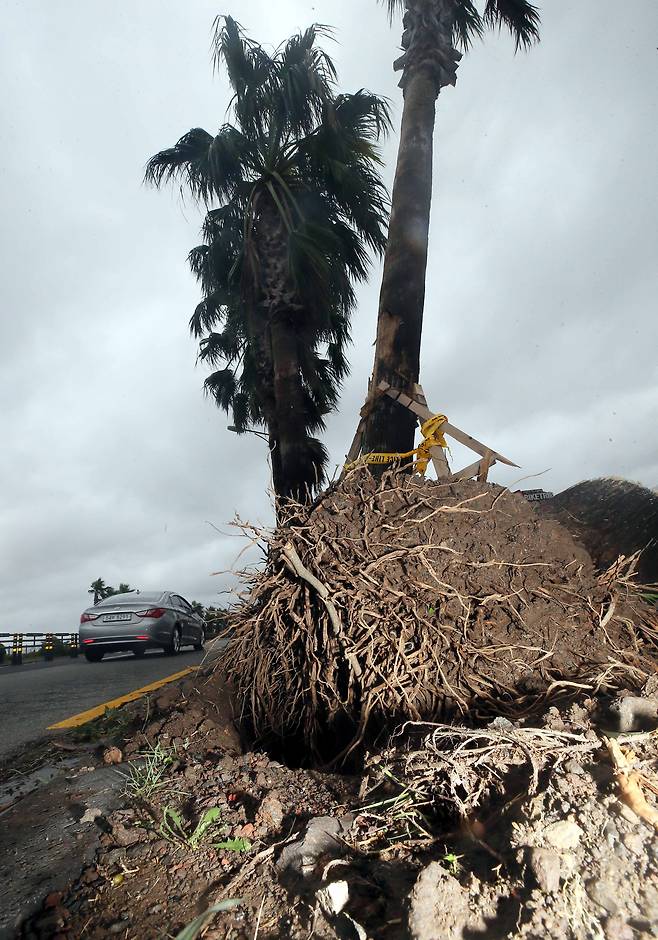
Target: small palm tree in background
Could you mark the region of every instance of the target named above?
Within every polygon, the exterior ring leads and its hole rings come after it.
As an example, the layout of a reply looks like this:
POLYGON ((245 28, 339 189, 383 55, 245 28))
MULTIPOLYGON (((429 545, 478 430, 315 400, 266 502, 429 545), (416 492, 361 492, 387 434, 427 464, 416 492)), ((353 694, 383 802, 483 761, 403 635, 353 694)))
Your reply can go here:
POLYGON ((260 424, 269 435, 275 494, 303 501, 323 482, 327 458, 325 448, 315 436, 323 428, 325 415, 336 407, 340 385, 348 369, 345 354, 355 297, 354 284, 367 276, 370 250, 383 252, 388 199, 379 175, 378 140, 391 126, 386 101, 362 90, 350 95, 335 93, 336 73, 331 59, 316 43, 326 31, 317 25, 293 37, 271 55, 248 37, 231 17, 216 19, 213 42, 215 66, 225 66, 233 94, 230 119, 215 135, 194 127, 171 148, 158 153, 147 163, 146 180, 158 186, 172 179, 208 209, 203 229, 204 243, 190 252, 189 261, 204 294, 190 321, 191 333, 200 340, 200 360, 214 367, 204 386, 221 408, 230 412, 238 432, 260 424))
POLYGON ((107 588, 103 579, 99 578, 91 583, 88 593, 93 595, 93 603, 96 604, 107 596, 106 592, 107 588))
POLYGON ((99 578, 91 584, 88 594, 94 594, 94 604, 96 604, 101 600, 120 594, 133 592, 134 590, 129 584, 121 582, 116 590, 113 586, 105 584, 103 579, 99 578))
MULTIPOLYGON (((393 66, 402 73, 400 84, 403 90, 404 106, 379 307, 373 386, 384 380, 413 394, 412 384, 418 382, 425 288, 432 182, 433 139, 436 100, 442 88, 456 83, 456 72, 461 55, 486 28, 506 28, 512 34, 517 48, 526 47, 539 39, 539 16, 535 7, 526 0, 487 0, 481 14, 472 0, 382 0, 387 6, 391 17, 399 10, 403 11, 402 55, 393 66)), ((365 444, 368 451, 406 452, 413 447, 416 420, 413 414, 385 396, 376 400, 368 421, 365 444)))

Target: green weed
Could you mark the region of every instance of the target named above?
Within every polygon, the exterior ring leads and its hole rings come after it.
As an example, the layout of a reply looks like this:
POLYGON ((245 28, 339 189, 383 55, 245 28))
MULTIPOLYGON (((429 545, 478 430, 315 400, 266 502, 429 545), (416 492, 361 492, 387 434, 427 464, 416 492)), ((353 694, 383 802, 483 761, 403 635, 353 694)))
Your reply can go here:
POLYGON ((159 830, 162 836, 169 841, 182 844, 195 851, 211 834, 219 825, 221 810, 217 807, 210 808, 203 815, 193 830, 188 825, 179 812, 172 807, 166 806, 163 811, 163 819, 159 830))
POLYGON ((459 860, 464 857, 461 855, 457 855, 452 853, 448 853, 443 856, 441 860, 446 866, 451 874, 454 876, 458 875, 462 868, 459 860))
MULTIPOLYGON (((195 851, 201 846, 224 832, 225 828, 221 826, 221 811, 219 807, 214 807, 207 810, 193 829, 177 810, 172 807, 168 806, 163 809, 163 819, 159 829, 160 834, 168 841, 184 845, 191 850, 195 851)), ((248 851, 251 847, 251 842, 243 838, 235 838, 213 843, 214 848, 238 852, 248 851)))
POLYGON ((251 842, 247 839, 239 837, 229 839, 215 844, 214 848, 238 852, 245 852, 250 850, 252 846, 251 842))
POLYGON ((156 792, 168 786, 167 771, 176 758, 175 748, 165 747, 158 743, 138 755, 140 761, 130 765, 128 773, 117 771, 127 782, 126 789, 135 796, 147 799, 156 792))
POLYGON ((394 796, 369 804, 361 809, 360 813, 371 821, 372 827, 369 833, 369 840, 378 839, 433 839, 423 810, 427 802, 426 798, 420 796, 413 788, 406 786, 387 769, 383 768, 382 775, 400 789, 394 796))

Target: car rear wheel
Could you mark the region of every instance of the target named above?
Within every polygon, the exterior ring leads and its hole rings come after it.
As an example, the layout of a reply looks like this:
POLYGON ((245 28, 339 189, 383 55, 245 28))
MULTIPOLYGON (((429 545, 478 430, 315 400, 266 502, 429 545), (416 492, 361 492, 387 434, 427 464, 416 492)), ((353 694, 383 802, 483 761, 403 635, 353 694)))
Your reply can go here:
POLYGON ((180 627, 174 627, 170 642, 164 647, 166 655, 176 655, 180 652, 181 644, 181 632, 180 627))
POLYGON ((201 652, 204 648, 205 642, 205 632, 202 630, 201 635, 199 642, 194 644, 194 649, 201 652))
POLYGON ((104 653, 102 650, 85 650, 84 654, 87 661, 95 663, 99 662, 103 659, 104 653))

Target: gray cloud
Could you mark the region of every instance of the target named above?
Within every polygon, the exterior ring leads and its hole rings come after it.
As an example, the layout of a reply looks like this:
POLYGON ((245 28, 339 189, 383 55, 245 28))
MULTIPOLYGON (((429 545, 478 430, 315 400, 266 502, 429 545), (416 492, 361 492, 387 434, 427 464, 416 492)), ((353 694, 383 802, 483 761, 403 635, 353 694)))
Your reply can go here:
MULTIPOLYGON (((4 628, 74 628, 92 578, 171 588, 207 603, 219 601, 234 579, 209 573, 231 567, 243 545, 228 524, 235 513, 263 524, 271 522, 264 444, 253 436, 239 438, 225 430, 229 421, 204 399, 187 322, 198 296, 184 257, 197 240, 201 214, 174 194, 155 193, 140 185, 145 159, 197 124, 213 130, 223 119, 230 95, 221 76, 212 77, 208 52, 215 3, 144 0, 109 11, 96 0, 26 0, 7 6, 0 51, 3 73, 2 224, 1 349, 0 573, 4 628)), ((439 105, 422 382, 432 406, 523 465, 521 471, 496 470, 495 478, 504 483, 551 468, 540 484, 557 490, 587 477, 609 473, 658 485, 655 431, 657 409, 655 179, 658 8, 653 0, 634 0, 633 17, 611 0, 545 3, 542 44, 516 57, 506 37, 490 36, 463 59, 456 88, 443 91, 439 105)), ((233 11, 255 38, 274 45, 314 19, 336 26, 334 53, 345 90, 364 86, 390 97, 399 122, 400 94, 390 67, 399 39, 374 0, 244 1, 233 11)), ((327 441, 338 466, 350 442, 371 366, 380 268, 375 264, 371 281, 362 288, 353 331, 352 368, 339 413, 329 419, 327 441)), ((397 132, 385 146, 387 180, 393 177, 397 132)), ((470 462, 457 447, 453 460, 470 462)))

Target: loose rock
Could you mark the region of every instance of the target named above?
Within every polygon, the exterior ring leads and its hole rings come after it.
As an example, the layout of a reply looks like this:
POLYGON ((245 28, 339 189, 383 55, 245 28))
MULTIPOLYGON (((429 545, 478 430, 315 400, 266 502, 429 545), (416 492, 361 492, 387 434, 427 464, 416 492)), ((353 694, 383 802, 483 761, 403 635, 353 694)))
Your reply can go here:
POLYGON ((561 869, 560 858, 556 852, 550 849, 535 847, 530 850, 529 857, 529 864, 540 888, 549 893, 555 892, 559 889, 561 869))
POLYGON ((107 765, 113 765, 120 764, 123 760, 123 754, 120 748, 114 746, 105 750, 103 754, 103 762, 107 765))
POLYGON ((322 857, 327 859, 340 856, 344 851, 344 845, 342 837, 352 823, 352 816, 340 818, 326 816, 313 818, 308 824, 303 838, 284 846, 276 866, 281 873, 290 871, 305 877, 312 873, 318 861, 322 857))
POLYGON ((546 827, 543 834, 546 841, 558 849, 575 849, 579 844, 583 833, 581 828, 574 822, 570 820, 561 820, 546 827))
POLYGON ((615 886, 603 880, 590 879, 586 884, 586 889, 587 893, 592 900, 603 908, 609 913, 613 915, 618 914, 619 908, 615 895, 617 894, 615 886))
POLYGON ((124 847, 132 845, 140 841, 145 838, 145 834, 142 830, 135 828, 128 829, 121 823, 116 823, 112 829, 112 834, 116 843, 120 846, 124 847))
POLYGON ((259 818, 269 831, 278 831, 282 824, 285 814, 280 800, 276 792, 270 792, 262 802, 259 811, 259 818))
POLYGON ((413 940, 461 940, 468 915, 468 896, 457 880, 438 862, 433 862, 421 872, 411 893, 408 920, 409 930, 413 940))

